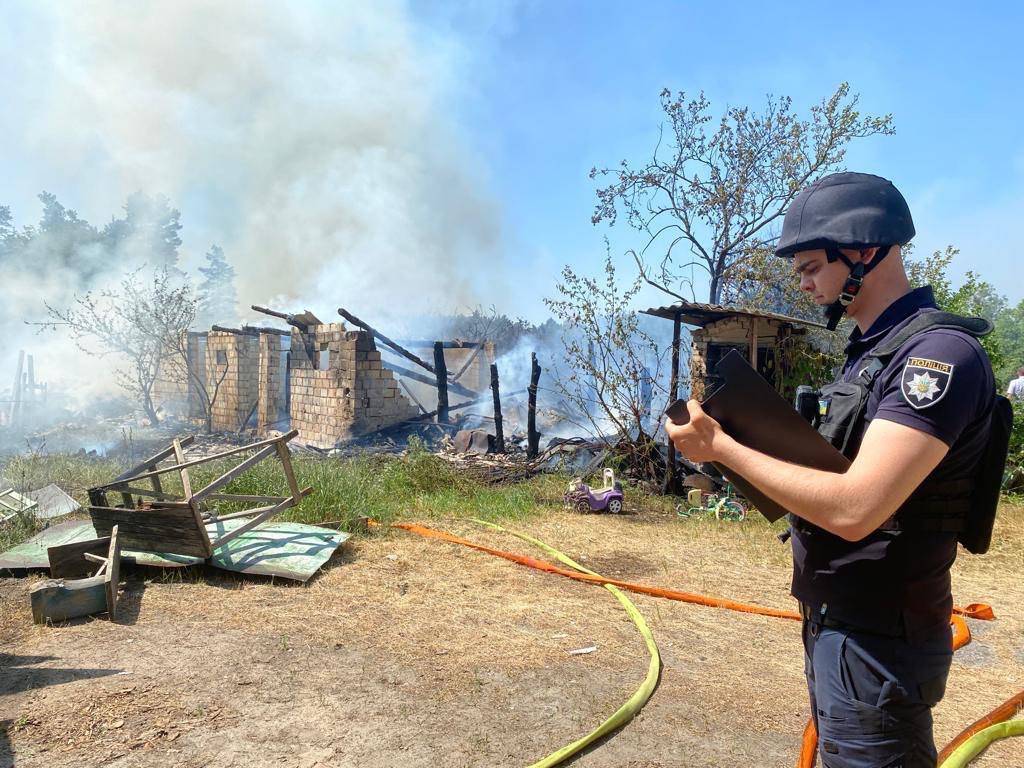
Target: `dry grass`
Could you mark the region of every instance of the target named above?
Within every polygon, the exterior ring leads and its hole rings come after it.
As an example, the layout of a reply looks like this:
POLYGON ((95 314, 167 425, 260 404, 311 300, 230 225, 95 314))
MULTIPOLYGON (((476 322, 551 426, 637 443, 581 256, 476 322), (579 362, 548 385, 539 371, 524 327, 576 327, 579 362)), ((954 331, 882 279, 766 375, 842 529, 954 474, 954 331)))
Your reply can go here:
MULTIPOLYGON (((92 621, 60 628, 32 628, 24 611, 27 582, 9 580, 0 587, 0 637, 16 654, 53 653, 68 667, 109 666, 130 671, 142 690, 137 720, 126 714, 112 677, 20 694, 24 720, 10 735, 24 767, 60 764, 37 750, 49 740, 61 744, 58 723, 66 713, 80 718, 67 741, 66 764, 101 765, 102 757, 145 748, 149 765, 298 765, 307 753, 329 766, 519 765, 537 759, 593 727, 631 694, 645 674, 644 643, 613 597, 601 589, 524 568, 463 548, 396 532, 354 540, 307 586, 201 570, 134 576, 124 597, 127 625, 92 621), (184 699, 224 702, 224 720, 192 714, 184 699), (569 657, 568 650, 597 644, 597 653, 569 657), (94 753, 81 741, 91 733, 103 747, 94 753), (223 740, 231 741, 235 763, 222 758, 223 740), (217 653, 237 660, 226 670, 217 665, 217 653), (64 690, 59 708, 43 694, 64 690), (166 697, 166 712, 152 699, 166 697)), ((576 763, 581 766, 792 766, 807 713, 798 623, 630 594, 648 620, 664 657, 660 687, 637 721, 576 763)), ((582 516, 560 509, 562 478, 547 478, 519 488, 536 503, 509 525, 544 540, 601 574, 788 609, 789 551, 759 517, 740 524, 676 517, 671 501, 626 492, 634 515, 582 516)), ((956 602, 990 602, 999 620, 971 623, 976 642, 957 653, 946 698, 936 711, 936 736, 940 743, 1020 688, 1024 675, 1024 505, 1007 502, 1000 511, 993 550, 984 557, 961 555, 953 571, 956 602)), ((465 520, 475 510, 418 506, 400 513, 489 545, 542 557, 526 543, 465 520)), ((994 746, 976 766, 1024 766, 1013 742, 994 746)))

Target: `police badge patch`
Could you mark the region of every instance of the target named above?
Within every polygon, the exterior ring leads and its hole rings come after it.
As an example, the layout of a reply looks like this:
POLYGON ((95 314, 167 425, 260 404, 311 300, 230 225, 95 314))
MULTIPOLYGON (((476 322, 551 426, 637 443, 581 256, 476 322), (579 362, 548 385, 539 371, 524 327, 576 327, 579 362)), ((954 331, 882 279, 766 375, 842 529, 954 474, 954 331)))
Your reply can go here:
POLYGON ((910 357, 907 361, 902 374, 902 392, 907 403, 916 409, 924 409, 938 402, 945 396, 952 378, 954 366, 946 363, 929 359, 910 357))

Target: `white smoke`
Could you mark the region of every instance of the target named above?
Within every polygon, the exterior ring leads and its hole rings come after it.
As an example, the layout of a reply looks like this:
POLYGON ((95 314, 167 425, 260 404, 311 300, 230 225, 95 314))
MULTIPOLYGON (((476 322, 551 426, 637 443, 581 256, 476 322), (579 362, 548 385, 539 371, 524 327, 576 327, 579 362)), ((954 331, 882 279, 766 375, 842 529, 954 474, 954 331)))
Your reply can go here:
POLYGON ((453 41, 416 24, 403 2, 309 4, 188 0, 171 2, 53 4, 56 73, 42 140, 72 161, 98 151, 110 173, 94 181, 100 188, 162 192, 183 209, 184 236, 195 223, 222 245, 237 271, 241 304, 275 301, 325 307, 399 306, 403 312, 434 307, 440 299, 450 306, 473 305, 475 295, 464 269, 484 269, 500 253, 500 219, 476 171, 482 165, 461 136, 453 112, 462 53, 453 41), (202 201, 203 210, 191 209, 188 201, 202 201), (57 118, 74 114, 74 124, 57 118))
MULTIPOLYGON (((455 36, 423 24, 398 0, 298 4, 209 0, 119 2, 94 0, 31 6, 24 11, 47 39, 35 52, 41 63, 30 94, 12 107, 22 116, 17 123, 40 166, 67 176, 41 181, 40 188, 73 188, 80 199, 59 198, 101 227, 134 190, 166 195, 182 211, 183 267, 195 267, 212 241, 220 244, 236 270, 240 308, 267 303, 291 311, 310 306, 326 321, 338 320, 333 309, 341 305, 380 324, 413 312, 472 306, 480 302, 473 281, 501 271, 501 217, 486 189, 484 165, 460 131, 455 112, 468 55, 455 36)), ((33 347, 38 374, 87 398, 114 390, 102 367, 54 336, 27 339, 18 318, 42 319, 42 300, 66 307, 74 293, 93 287, 71 270, 13 274, 0 264, 7 302, 0 375, 13 366, 19 347, 33 347)))

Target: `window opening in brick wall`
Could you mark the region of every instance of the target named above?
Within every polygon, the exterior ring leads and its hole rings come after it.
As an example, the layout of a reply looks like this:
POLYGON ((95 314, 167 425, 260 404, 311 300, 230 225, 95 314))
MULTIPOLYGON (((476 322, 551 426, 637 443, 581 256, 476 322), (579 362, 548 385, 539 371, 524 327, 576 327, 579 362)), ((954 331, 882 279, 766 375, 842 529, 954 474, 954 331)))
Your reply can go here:
POLYGON ((217 350, 215 353, 216 365, 227 365, 228 361, 226 351, 222 350, 217 350))
POLYGON ((329 367, 330 354, 328 342, 323 342, 320 346, 317 363, 317 368, 320 370, 327 370, 329 367))

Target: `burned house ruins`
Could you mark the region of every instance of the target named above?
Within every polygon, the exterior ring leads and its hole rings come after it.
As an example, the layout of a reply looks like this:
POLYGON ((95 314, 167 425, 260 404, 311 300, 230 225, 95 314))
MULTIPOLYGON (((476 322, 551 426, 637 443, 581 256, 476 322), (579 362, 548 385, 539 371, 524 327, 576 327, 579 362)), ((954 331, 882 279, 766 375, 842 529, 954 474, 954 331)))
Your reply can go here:
POLYGON ((488 341, 393 341, 343 310, 338 311, 347 322, 325 323, 308 311, 296 316, 255 306, 255 310, 287 322, 291 330, 252 326, 233 328, 214 325, 210 331, 189 333, 187 343, 188 364, 181 371, 163 372, 154 393, 163 411, 183 420, 203 421, 209 410, 210 428, 216 432, 255 429, 258 434, 292 429, 298 431, 297 442, 319 449, 330 449, 340 441, 372 433, 413 419, 433 417, 446 422, 449 411, 481 398, 490 385, 489 366, 495 361, 495 345, 488 341), (462 398, 462 403, 449 405, 448 394, 462 398))

